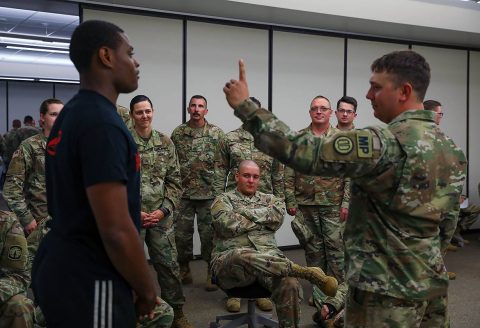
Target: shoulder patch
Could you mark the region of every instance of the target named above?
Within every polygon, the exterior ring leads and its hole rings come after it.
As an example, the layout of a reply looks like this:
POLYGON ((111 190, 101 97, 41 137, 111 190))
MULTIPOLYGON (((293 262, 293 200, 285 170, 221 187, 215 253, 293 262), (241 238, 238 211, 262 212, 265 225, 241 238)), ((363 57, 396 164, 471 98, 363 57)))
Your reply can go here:
POLYGON ((8 259, 13 261, 17 261, 22 259, 22 249, 20 246, 16 245, 11 245, 8 251, 8 259))
POLYGON ((353 149, 353 141, 349 138, 345 136, 339 136, 341 137, 337 137, 334 141, 334 148, 336 152, 342 155, 346 155, 350 153, 353 149))
POLYGON ((356 134, 356 138, 357 152, 358 158, 372 158, 373 156, 373 150, 372 135, 366 131, 358 131, 356 134))

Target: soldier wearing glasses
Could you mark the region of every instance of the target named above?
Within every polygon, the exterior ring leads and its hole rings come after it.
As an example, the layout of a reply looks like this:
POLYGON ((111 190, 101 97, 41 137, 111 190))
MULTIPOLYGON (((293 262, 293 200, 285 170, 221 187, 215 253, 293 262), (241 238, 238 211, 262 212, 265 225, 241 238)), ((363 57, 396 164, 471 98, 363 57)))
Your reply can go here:
MULTIPOLYGON (((319 266, 326 274, 334 276, 341 284, 344 280, 344 247, 343 238, 344 222, 348 216, 349 196, 349 183, 345 179, 325 176, 311 176, 295 171, 291 168, 285 167, 285 189, 287 212, 296 218, 292 221, 292 228, 305 252, 307 266, 319 266)), ((316 96, 311 102, 309 111, 312 123, 307 127, 299 131, 299 138, 311 139, 328 137, 340 131, 329 124, 332 113, 330 102, 325 96, 316 96)), ((328 297, 318 289, 314 288, 313 301, 319 309, 326 303, 330 304, 336 309, 343 307, 345 293, 341 289, 334 298, 328 297)))
POLYGON ((444 114, 442 108, 442 104, 439 102, 435 100, 427 100, 423 102, 424 108, 425 110, 429 110, 435 112, 436 114, 434 119, 436 124, 436 125, 440 125, 440 122, 443 117, 444 114))
POLYGON ((338 122, 337 127, 340 130, 351 130, 355 128, 353 122, 357 115, 356 111, 357 107, 357 102, 355 98, 347 96, 344 96, 338 100, 337 105, 337 109, 335 113, 338 122))

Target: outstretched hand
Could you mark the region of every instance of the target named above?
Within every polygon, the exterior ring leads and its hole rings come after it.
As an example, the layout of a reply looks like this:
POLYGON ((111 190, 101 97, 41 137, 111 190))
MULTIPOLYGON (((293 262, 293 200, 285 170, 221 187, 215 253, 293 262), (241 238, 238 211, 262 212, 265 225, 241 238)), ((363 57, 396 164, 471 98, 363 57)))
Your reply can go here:
POLYGON ((246 73, 244 61, 241 58, 239 61, 239 80, 232 79, 226 83, 223 89, 224 93, 225 93, 228 104, 234 109, 238 107, 241 103, 249 97, 249 92, 246 77, 246 73))

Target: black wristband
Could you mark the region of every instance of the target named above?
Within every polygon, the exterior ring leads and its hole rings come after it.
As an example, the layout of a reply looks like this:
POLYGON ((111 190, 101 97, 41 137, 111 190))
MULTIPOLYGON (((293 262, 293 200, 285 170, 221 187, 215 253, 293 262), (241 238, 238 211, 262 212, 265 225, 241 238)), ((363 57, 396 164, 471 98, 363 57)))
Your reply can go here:
POLYGON ((162 207, 161 209, 160 207, 160 211, 162 211, 164 215, 165 218, 169 216, 170 214, 170 210, 167 208, 162 207))

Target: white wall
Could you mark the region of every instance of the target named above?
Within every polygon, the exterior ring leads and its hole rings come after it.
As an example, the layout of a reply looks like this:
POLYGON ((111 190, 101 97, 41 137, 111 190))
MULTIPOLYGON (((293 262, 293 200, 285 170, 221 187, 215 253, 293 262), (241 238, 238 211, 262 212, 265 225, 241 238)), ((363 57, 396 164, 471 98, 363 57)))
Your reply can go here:
POLYGON ((209 111, 207 115, 207 120, 220 127, 226 132, 239 128, 241 121, 234 117, 231 110, 226 101, 222 89, 227 80, 231 78, 238 78, 238 59, 243 58, 248 68, 248 74, 249 84, 252 90, 252 94, 260 100, 264 106, 268 106, 268 31, 266 30, 222 25, 198 22, 187 22, 187 102, 192 95, 201 94, 207 98, 209 111))
MULTIPOLYGON (((470 51, 470 71, 469 102, 470 106, 469 117, 469 169, 468 175, 469 181, 469 195, 470 201, 480 206, 480 199, 478 189, 478 185, 480 182, 480 148, 479 144, 480 136, 480 91, 480 52, 474 51, 470 51)), ((479 220, 471 227, 473 228, 480 229, 480 220, 479 220)))
POLYGON ((357 117, 354 122, 356 128, 361 128, 374 125, 382 125, 383 123, 374 117, 372 108, 370 102, 366 98, 366 94, 370 86, 369 81, 372 74, 370 68, 371 65, 374 60, 389 52, 399 50, 405 50, 409 47, 403 44, 385 43, 379 42, 350 39, 348 41, 347 70, 347 89, 346 94, 356 99, 358 103, 357 112, 357 117))
POLYGON ((125 31, 134 50, 134 56, 140 64, 140 77, 138 89, 130 94, 123 94, 119 96, 118 103, 128 108, 130 101, 135 95, 144 94, 152 100, 155 112, 153 124, 154 128, 170 135, 174 128, 182 122, 182 44, 183 26, 181 20, 107 12, 91 10, 84 10, 83 15, 84 20, 95 19, 106 20, 118 25, 125 31))
POLYGON ((467 51, 463 50, 456 50, 430 47, 414 46, 411 49, 423 55, 429 63, 431 70, 431 81, 425 99, 433 99, 438 101, 442 104, 444 115, 440 125, 441 129, 466 153, 467 128, 467 51))
MULTIPOLYGON (((309 109, 311 100, 318 95, 322 95, 330 99, 333 109, 338 99, 343 95, 344 40, 339 38, 275 31, 273 35, 272 99, 272 110, 278 118, 288 123, 291 128, 298 130, 303 128, 310 124, 309 109)), ((336 120, 333 114, 331 124, 336 125, 336 120)))
POLYGON ((40 105, 42 101, 53 96, 53 86, 51 83, 25 82, 9 81, 8 84, 9 119, 10 123, 9 128, 11 128, 11 123, 13 119, 18 119, 22 121, 22 127, 23 125, 23 120, 25 115, 31 115, 36 122, 36 126, 39 127, 39 118, 40 116, 39 111, 40 105))
POLYGON ((77 93, 79 88, 79 84, 59 84, 55 85, 54 94, 55 92, 55 98, 59 99, 66 103, 77 93))

